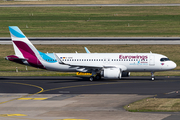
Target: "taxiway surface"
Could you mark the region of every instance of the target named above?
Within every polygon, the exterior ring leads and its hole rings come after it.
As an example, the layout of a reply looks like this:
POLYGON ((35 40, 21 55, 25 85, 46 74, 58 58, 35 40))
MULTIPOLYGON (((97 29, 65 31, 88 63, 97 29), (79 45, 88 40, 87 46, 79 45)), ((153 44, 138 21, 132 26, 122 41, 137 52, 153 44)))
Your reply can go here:
POLYGON ((180 98, 180 86, 179 88, 180 81, 180 77, 173 77, 156 77, 156 81, 151 81, 149 77, 128 77, 121 80, 105 80, 89 82, 88 77, 0 77, 0 119, 4 120, 15 119, 27 119, 32 120, 36 119, 41 120, 67 120, 71 119, 76 120, 80 119, 93 120, 110 120, 114 119, 123 120, 131 119, 136 120, 143 120, 145 119, 150 120, 154 119, 159 120, 167 120, 178 119, 180 115, 178 112, 174 113, 136 113, 128 112, 123 109, 123 106, 135 101, 141 99, 148 97, 157 97, 180 98), (25 115, 23 116, 12 116, 16 113, 15 115, 25 115))
POLYGON ((171 95, 173 94, 165 94, 174 91, 179 91, 180 93, 180 77, 175 77, 169 76, 171 77, 156 77, 156 81, 152 81, 151 82, 150 77, 128 77, 124 78, 121 80, 102 80, 90 82, 88 77, 1 77, 0 80, 0 93, 25 93, 32 94, 38 91, 38 89, 43 88, 43 90, 40 94, 56 94, 63 93, 74 94, 128 94, 149 95, 158 95, 158 97, 180 97, 179 94, 174 94, 174 96, 171 95), (37 86, 39 87, 34 87, 37 86))

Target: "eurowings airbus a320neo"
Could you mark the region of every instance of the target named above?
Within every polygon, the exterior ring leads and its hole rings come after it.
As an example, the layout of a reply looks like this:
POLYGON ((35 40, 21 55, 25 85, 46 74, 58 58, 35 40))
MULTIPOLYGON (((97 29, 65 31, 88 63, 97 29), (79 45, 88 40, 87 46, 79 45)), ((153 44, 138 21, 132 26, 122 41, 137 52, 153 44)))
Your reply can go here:
POLYGON ((88 49, 86 49, 87 53, 43 53, 37 50, 34 46, 22 32, 17 26, 9 26, 9 29, 15 53, 15 55, 11 55, 6 57, 6 60, 12 61, 18 63, 35 67, 39 68, 53 71, 68 72, 82 72, 93 73, 90 77, 90 81, 93 81, 95 79, 102 79, 100 78, 109 79, 120 79, 123 77, 128 77, 130 74, 130 72, 151 72, 151 77, 153 81, 154 79, 154 72, 159 71, 165 71, 173 69, 176 67, 176 63, 170 60, 165 56, 160 54, 151 53, 90 53, 88 49))

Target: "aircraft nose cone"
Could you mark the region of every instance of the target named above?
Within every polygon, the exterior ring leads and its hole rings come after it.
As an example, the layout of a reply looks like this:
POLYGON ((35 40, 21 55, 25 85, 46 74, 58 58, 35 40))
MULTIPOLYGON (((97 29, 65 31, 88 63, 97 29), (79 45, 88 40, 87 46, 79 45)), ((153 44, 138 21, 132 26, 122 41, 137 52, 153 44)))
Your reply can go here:
POLYGON ((171 64, 172 69, 176 68, 176 66, 177 66, 175 62, 172 62, 172 66, 171 64))

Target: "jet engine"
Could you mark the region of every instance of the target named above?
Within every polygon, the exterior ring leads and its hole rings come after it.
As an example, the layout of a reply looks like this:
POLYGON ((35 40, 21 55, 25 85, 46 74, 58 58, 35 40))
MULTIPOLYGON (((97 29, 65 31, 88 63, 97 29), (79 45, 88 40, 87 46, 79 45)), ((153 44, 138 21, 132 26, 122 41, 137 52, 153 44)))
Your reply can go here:
POLYGON ((130 72, 122 72, 122 77, 129 77, 130 76, 130 72))
POLYGON ((105 78, 103 79, 121 79, 121 70, 118 68, 106 68, 101 72, 101 76, 105 78))

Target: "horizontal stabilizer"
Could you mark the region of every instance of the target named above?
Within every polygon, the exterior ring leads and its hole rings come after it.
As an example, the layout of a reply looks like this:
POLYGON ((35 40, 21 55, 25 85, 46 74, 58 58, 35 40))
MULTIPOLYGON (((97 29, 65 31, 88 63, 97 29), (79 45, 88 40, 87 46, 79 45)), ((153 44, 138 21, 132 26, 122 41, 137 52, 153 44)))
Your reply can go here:
POLYGON ((5 57, 6 60, 25 60, 25 61, 29 59, 21 58, 20 58, 14 55, 12 55, 10 56, 5 57))

